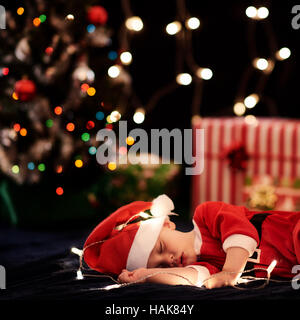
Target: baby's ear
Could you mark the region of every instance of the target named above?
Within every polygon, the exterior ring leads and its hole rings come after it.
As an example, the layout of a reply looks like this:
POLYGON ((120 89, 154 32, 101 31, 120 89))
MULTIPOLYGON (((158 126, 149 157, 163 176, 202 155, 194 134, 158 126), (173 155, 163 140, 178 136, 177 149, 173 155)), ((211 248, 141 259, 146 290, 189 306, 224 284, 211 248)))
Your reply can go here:
POLYGON ((175 223, 170 220, 168 216, 165 218, 165 220, 163 226, 172 229, 170 230, 175 230, 176 228, 176 227, 175 223))

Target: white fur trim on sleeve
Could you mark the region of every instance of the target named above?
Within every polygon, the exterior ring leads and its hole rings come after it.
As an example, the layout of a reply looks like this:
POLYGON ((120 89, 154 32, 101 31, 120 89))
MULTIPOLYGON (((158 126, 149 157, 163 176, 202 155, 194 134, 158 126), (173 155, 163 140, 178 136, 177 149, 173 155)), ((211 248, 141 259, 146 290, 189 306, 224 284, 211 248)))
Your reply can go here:
POLYGON ((240 247, 245 249, 249 252, 249 256, 253 256, 252 255, 255 250, 257 246, 257 242, 252 238, 248 236, 241 234, 234 234, 228 237, 227 237, 223 243, 223 250, 226 252, 228 248, 233 247, 240 247))
POLYGON ((159 196, 152 201, 152 205, 150 210, 153 216, 159 217, 160 216, 167 216, 173 209, 174 211, 174 206, 173 202, 169 197, 164 194, 159 196))
POLYGON ((202 286, 204 281, 210 277, 210 273, 208 269, 206 267, 199 265, 189 265, 185 267, 187 268, 191 268, 195 269, 198 273, 197 281, 195 285, 199 287, 201 287, 202 286))

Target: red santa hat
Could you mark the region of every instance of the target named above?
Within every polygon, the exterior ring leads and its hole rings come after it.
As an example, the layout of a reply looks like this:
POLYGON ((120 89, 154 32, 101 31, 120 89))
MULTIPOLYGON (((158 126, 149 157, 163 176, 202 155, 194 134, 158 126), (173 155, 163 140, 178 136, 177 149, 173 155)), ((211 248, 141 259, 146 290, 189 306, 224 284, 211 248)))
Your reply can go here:
POLYGON ((161 195, 151 202, 137 201, 131 203, 120 208, 104 220, 94 229, 85 242, 83 250, 83 258, 89 267, 100 272, 105 273, 120 274, 123 269, 132 270, 143 267, 147 267, 148 258, 157 240, 165 220, 174 208, 174 205, 171 199, 165 195, 161 195), (134 222, 137 219, 145 218, 146 215, 148 220, 142 220, 134 222), (150 210, 151 215, 148 215, 143 211, 150 210))

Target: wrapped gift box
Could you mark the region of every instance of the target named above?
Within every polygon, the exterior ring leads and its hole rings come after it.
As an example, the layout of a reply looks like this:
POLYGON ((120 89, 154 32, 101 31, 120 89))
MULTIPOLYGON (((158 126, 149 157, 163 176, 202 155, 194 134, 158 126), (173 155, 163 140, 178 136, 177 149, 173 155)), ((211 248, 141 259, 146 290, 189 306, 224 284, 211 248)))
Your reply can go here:
MULTIPOLYGON (((249 180, 259 177, 268 176, 275 180, 287 179, 293 182, 300 178, 300 120, 273 118, 257 118, 250 122, 246 122, 244 117, 236 117, 234 118, 199 118, 193 121, 193 129, 204 129, 204 171, 199 175, 192 176, 192 211, 200 203, 207 201, 223 201, 233 204, 246 205, 247 191, 249 194, 249 180)), ((293 187, 281 187, 280 192, 284 194, 294 192, 293 201, 296 203, 299 196, 298 189, 293 187)))

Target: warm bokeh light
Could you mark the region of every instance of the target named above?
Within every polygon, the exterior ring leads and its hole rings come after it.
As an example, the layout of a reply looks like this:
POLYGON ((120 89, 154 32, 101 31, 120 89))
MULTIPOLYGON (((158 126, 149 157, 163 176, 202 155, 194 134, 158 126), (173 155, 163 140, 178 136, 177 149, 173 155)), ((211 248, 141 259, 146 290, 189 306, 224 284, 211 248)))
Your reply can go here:
POLYGON ((258 7, 257 13, 257 17, 260 19, 264 19, 268 17, 269 13, 269 12, 268 8, 264 7, 260 7, 259 9, 258 7))
POLYGON ((257 15, 257 9, 253 6, 249 6, 246 10, 245 12, 248 18, 255 18, 257 15))
POLYGON ((41 24, 41 22, 40 18, 34 18, 33 20, 33 24, 36 28, 37 27, 41 24))
POLYGON ((248 96, 244 99, 244 103, 246 107, 250 109, 254 107, 258 102, 259 100, 259 96, 256 94, 252 94, 248 96))
POLYGON ((246 111, 246 109, 245 105, 241 102, 237 102, 236 104, 235 102, 233 109, 234 113, 238 116, 242 116, 246 111))
POLYGON ((19 132, 21 136, 26 136, 27 134, 27 129, 26 128, 22 128, 22 130, 21 128, 19 132))
POLYGON ((62 113, 62 107, 60 106, 56 106, 54 109, 54 113, 57 115, 61 115, 62 113))
POLYGON ((83 161, 80 159, 75 160, 75 163, 74 163, 77 168, 81 168, 83 165, 83 161))
POLYGON ((125 65, 129 65, 132 61, 132 54, 130 52, 126 51, 127 52, 122 52, 120 56, 120 58, 121 62, 125 65))
POLYGON ((178 74, 176 78, 176 82, 180 85, 188 85, 192 82, 192 78, 190 74, 186 73, 180 73, 182 74, 178 74))
POLYGON ((185 23, 187 28, 190 29, 194 30, 195 29, 199 28, 200 24, 200 20, 199 19, 195 17, 192 17, 188 19, 188 21, 187 19, 185 23))
POLYGON ((17 10, 17 14, 19 15, 23 15, 24 11, 24 8, 23 7, 19 7, 17 10))
POLYGON ((285 47, 282 48, 276 52, 276 58, 279 60, 284 60, 289 58, 291 54, 291 50, 289 48, 285 47))
POLYGON ((57 189, 56 187, 56 194, 60 196, 61 195, 63 195, 64 191, 62 187, 58 187, 57 189))
POLYGON ((17 132, 19 132, 21 128, 20 124, 19 123, 15 123, 13 126, 13 129, 17 132))
POLYGON ((11 170, 14 174, 18 174, 20 170, 18 165, 13 165, 15 166, 12 166, 11 170))
POLYGON ((86 92, 89 88, 89 84, 85 83, 84 82, 81 86, 81 90, 84 92, 86 92))
POLYGON ((246 10, 245 12, 248 18, 254 19, 257 20, 261 20, 267 18, 269 14, 269 12, 268 8, 264 7, 257 8, 253 6, 249 6, 246 10))
POLYGON ((116 169, 116 167, 117 167, 115 162, 109 162, 107 168, 108 166, 108 169, 112 171, 116 169))
POLYGON ((8 67, 4 67, 3 69, 2 67, 2 74, 5 76, 9 74, 9 68, 8 67))
POLYGON ((175 21, 171 23, 169 23, 166 27, 166 32, 170 35, 174 35, 179 32, 182 28, 182 26, 180 22, 179 21, 175 21))
POLYGON ((63 166, 61 165, 57 165, 56 168, 56 173, 60 174, 60 172, 61 174, 63 170, 63 166))
POLYGON ((12 93, 12 97, 14 100, 18 100, 19 98, 17 93, 15 92, 12 93))
POLYGON ((120 66, 116 65, 112 66, 108 69, 108 74, 111 78, 115 78, 119 76, 121 70, 120 66))
POLYGON ((197 76, 202 79, 207 80, 211 79, 213 75, 213 73, 211 69, 207 68, 199 68, 196 73, 197 76))
POLYGON ((95 123, 94 122, 90 120, 90 122, 89 120, 86 124, 86 128, 89 130, 93 129, 95 127, 95 123))
POLYGON ((72 21, 73 19, 74 21, 74 15, 72 14, 68 14, 65 19, 68 20, 72 21))
POLYGON ((54 51, 53 47, 48 47, 45 49, 45 53, 50 56, 53 52, 54 51))
POLYGON ((263 58, 258 58, 253 61, 253 65, 258 69, 261 70, 265 70, 267 69, 269 65, 268 60, 267 60, 263 58))
POLYGON ((106 118, 107 123, 111 124, 113 122, 109 114, 106 118))
POLYGON ((94 96, 96 92, 96 89, 93 87, 89 87, 87 90, 87 94, 90 96, 94 96))
POLYGON ((133 145, 135 141, 133 137, 129 136, 126 138, 126 141, 127 145, 133 145))
POLYGON ((141 18, 137 16, 132 16, 125 21, 125 25, 127 28, 128 29, 132 31, 141 31, 143 28, 143 22, 141 18))
POLYGON ((74 131, 75 127, 74 123, 71 122, 67 124, 66 127, 67 131, 71 132, 74 131))
POLYGON ((144 122, 145 116, 145 112, 143 108, 138 108, 135 112, 133 118, 133 119, 135 123, 140 124, 144 122))

